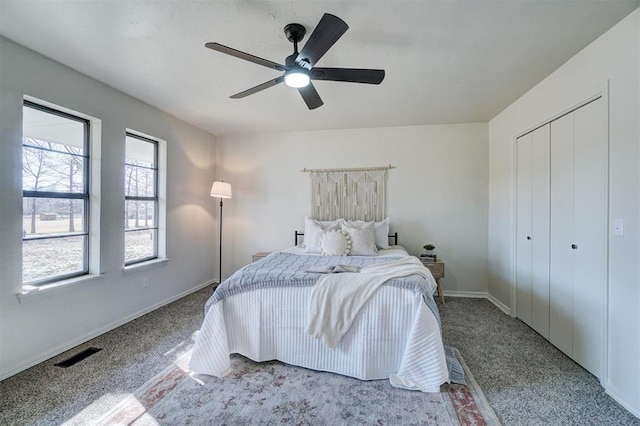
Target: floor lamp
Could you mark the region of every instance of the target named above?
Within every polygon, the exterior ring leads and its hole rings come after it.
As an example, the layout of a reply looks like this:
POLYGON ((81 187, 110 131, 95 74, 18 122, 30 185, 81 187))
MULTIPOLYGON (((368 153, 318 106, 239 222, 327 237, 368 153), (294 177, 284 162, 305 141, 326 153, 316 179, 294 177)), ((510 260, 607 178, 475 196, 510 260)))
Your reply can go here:
POLYGON ((227 183, 223 181, 214 181, 211 190, 210 195, 211 197, 220 198, 220 206, 219 227, 220 225, 219 238, 219 285, 222 281, 222 219, 223 199, 228 198, 232 198, 232 189, 231 184, 227 183))

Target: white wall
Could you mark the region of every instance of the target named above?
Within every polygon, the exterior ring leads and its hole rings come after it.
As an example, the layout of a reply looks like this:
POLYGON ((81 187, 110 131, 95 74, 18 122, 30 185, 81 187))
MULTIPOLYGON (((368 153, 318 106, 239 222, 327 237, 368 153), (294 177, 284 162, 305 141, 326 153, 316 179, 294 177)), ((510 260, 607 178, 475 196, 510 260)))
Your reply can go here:
POLYGON ((610 225, 617 218, 624 218, 624 237, 609 235, 608 345, 606 349, 608 358, 603 383, 607 390, 636 415, 640 416, 640 278, 638 267, 640 256, 640 198, 639 174, 640 120, 640 9, 634 12, 578 54, 496 117, 489 124, 490 141, 489 154, 490 163, 489 180, 489 292, 504 304, 511 305, 514 288, 513 228, 514 214, 514 136, 577 103, 605 83, 609 84, 610 107, 609 111, 610 173, 609 207, 610 225))
POLYGON ((61 65, 5 39, 0 37, 0 362, 0 378, 6 377, 124 322, 214 279, 216 270, 217 212, 215 202, 207 195, 215 174, 215 140, 213 136, 75 71, 61 65), (16 294, 20 289, 22 209, 21 194, 21 131, 22 101, 25 94, 102 119, 101 270, 103 278, 85 285, 27 300, 20 304, 16 294), (167 141, 168 164, 167 177, 167 254, 170 260, 167 264, 144 272, 123 275, 124 238, 123 234, 124 190, 124 132, 127 127, 167 141), (142 288, 142 278, 149 276, 149 288, 142 288))
POLYGON ((223 256, 224 276, 250 262, 252 252, 273 251, 293 246, 294 230, 303 231, 304 216, 310 214, 310 183, 308 174, 300 172, 304 168, 327 168, 381 166, 391 164, 396 167, 388 171, 387 192, 387 212, 391 219, 391 231, 399 232, 399 242, 413 254, 420 254, 423 244, 430 242, 437 246, 435 251, 446 263, 446 276, 443 281, 445 291, 487 294, 487 288, 488 135, 486 124, 445 125, 285 133, 226 137, 218 139, 219 178, 233 184, 234 197, 224 203, 224 239, 223 256))

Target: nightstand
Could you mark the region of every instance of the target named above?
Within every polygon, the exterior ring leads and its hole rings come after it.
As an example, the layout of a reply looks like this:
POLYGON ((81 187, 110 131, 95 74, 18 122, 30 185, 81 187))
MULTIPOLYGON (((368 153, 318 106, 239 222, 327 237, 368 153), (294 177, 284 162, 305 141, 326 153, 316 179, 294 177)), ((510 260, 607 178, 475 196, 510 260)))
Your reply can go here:
POLYGON ((269 252, 259 252, 252 255, 252 262, 254 262, 263 258, 269 255, 271 253, 269 252))
POLYGON ((430 261, 423 257, 419 257, 424 266, 430 270, 437 283, 437 294, 441 299, 442 303, 444 304, 444 297, 441 282, 441 278, 445 277, 445 264, 442 260, 430 261))

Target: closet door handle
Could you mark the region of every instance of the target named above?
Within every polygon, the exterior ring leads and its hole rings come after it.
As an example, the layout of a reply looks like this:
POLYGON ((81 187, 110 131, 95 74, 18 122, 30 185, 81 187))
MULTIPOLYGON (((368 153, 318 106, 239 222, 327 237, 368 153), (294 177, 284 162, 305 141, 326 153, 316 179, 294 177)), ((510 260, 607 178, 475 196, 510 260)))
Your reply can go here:
POLYGON ((577 250, 577 245, 575 244, 573 244, 572 243, 571 248, 575 250, 576 248, 577 250))
POLYGON ((527 236, 526 238, 527 240, 531 240, 531 236, 527 236))

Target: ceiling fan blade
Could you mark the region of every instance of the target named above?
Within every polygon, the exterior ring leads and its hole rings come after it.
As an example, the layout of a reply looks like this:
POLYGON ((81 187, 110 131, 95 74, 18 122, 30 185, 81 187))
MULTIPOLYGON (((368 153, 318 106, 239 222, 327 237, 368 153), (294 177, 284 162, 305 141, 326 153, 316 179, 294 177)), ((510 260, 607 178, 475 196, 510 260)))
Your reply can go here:
POLYGON ((323 105, 323 102, 320 97, 318 93, 311 82, 306 86, 298 89, 299 92, 310 110, 315 109, 323 105))
POLYGON ((385 70, 369 69, 339 68, 313 68, 311 71, 311 79, 316 80, 325 80, 347 82, 373 84, 380 84, 385 76, 385 70))
POLYGON ((285 66, 241 51, 213 42, 208 42, 204 46, 213 50, 233 56, 237 58, 249 61, 269 68, 281 71, 285 71, 285 66))
POLYGON ((274 79, 266 82, 234 95, 230 96, 230 98, 237 99, 243 98, 247 96, 251 95, 268 88, 276 85, 284 81, 284 75, 274 79))
POLYGON ((314 66, 320 59, 347 30, 349 27, 343 20, 333 15, 325 13, 309 38, 304 47, 296 59, 296 63, 308 69, 314 66))

